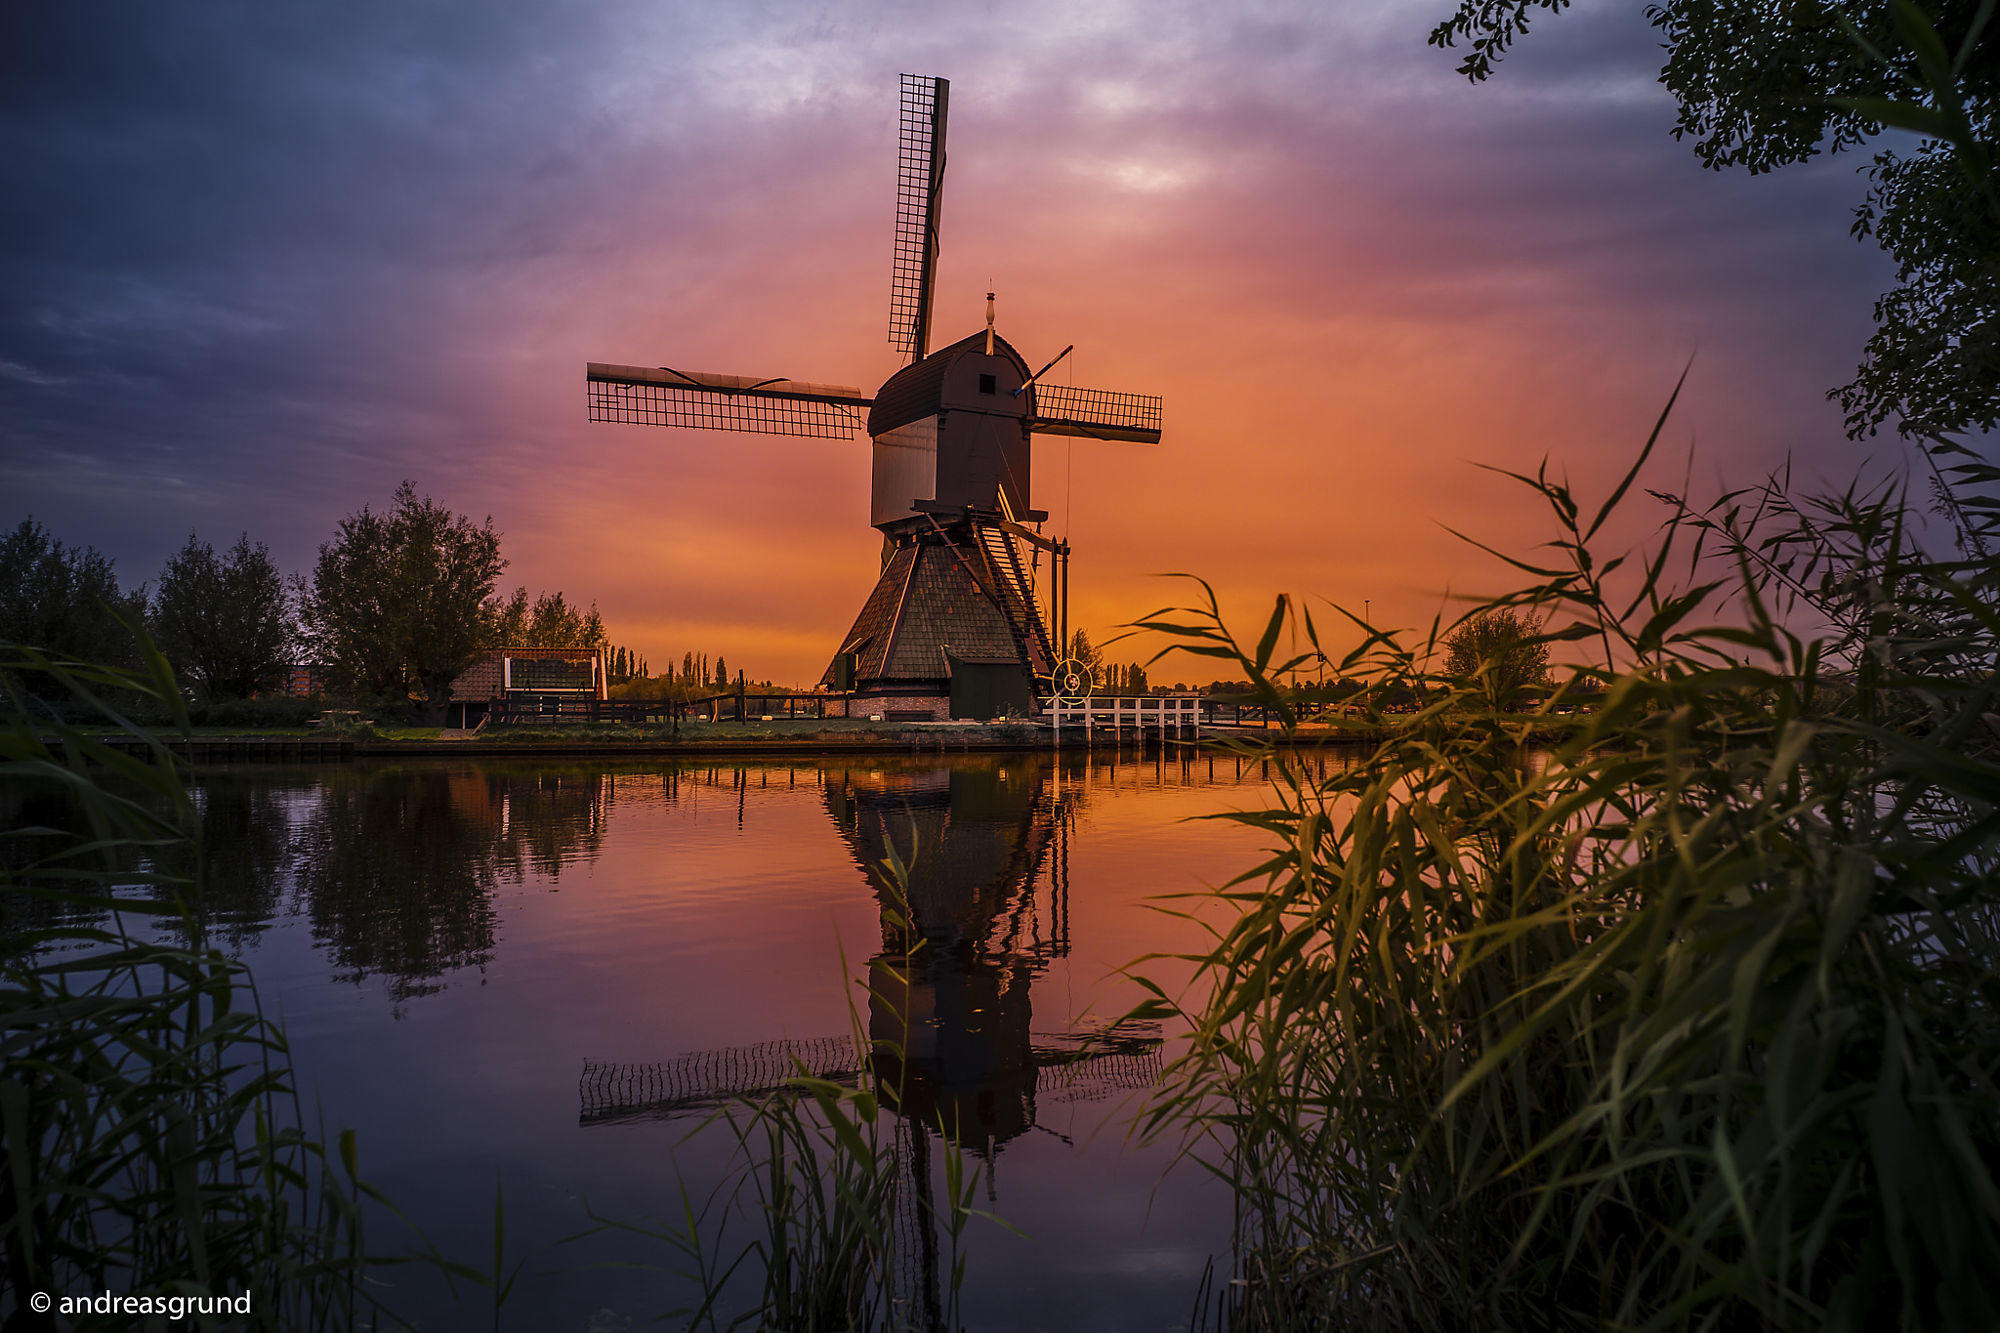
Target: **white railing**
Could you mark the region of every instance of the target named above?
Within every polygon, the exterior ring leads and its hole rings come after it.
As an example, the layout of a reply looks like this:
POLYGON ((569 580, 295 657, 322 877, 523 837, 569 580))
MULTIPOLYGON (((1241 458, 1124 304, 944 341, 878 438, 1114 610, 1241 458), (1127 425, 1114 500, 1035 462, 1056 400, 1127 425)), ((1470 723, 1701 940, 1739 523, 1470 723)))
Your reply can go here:
POLYGON ((1060 733, 1064 728, 1079 727, 1087 732, 1106 729, 1121 733, 1127 727, 1141 732, 1149 730, 1196 732, 1201 719, 1201 697, 1197 695, 1146 695, 1142 696, 1093 696, 1080 700, 1044 699, 1043 704, 1044 716, 1060 733))

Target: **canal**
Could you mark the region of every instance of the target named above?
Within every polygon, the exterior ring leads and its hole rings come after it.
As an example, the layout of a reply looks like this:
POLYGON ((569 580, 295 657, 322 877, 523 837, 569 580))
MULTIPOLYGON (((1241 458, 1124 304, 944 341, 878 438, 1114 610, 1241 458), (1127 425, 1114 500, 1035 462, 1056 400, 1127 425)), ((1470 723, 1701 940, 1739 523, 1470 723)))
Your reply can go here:
MULTIPOLYGON (((502 1326, 606 1332, 643 1326, 689 1299, 682 1255, 630 1229, 591 1232, 593 1217, 644 1225, 700 1203, 726 1176, 735 1140, 708 1117, 730 1095, 775 1089, 799 1063, 838 1082, 884 1088, 910 1188, 938 1188, 942 1125, 981 1174, 977 1204, 1008 1224, 973 1221, 961 1301, 968 1329, 1158 1329, 1186 1325, 1206 1263, 1227 1248, 1228 1192, 1170 1149, 1129 1142, 1128 1121, 1174 1036, 1159 1028, 1103 1033, 1141 994, 1118 970, 1141 956, 1198 947, 1199 934, 1160 899, 1221 883, 1256 861, 1257 835, 1202 815, 1264 804, 1266 785, 1254 762, 1098 752, 1093 756, 1008 755, 658 764, 445 761, 207 770, 195 782, 210 854, 205 901, 216 941, 251 965, 263 1004, 287 1026, 308 1117, 356 1131, 363 1171, 443 1253, 490 1267, 496 1189, 504 1190, 508 1262, 525 1261, 502 1326), (856 1032, 899 1039, 900 1063, 857 1050, 856 1032)), ((413 1266, 386 1271, 385 1301, 430 1329, 472 1325, 491 1299, 413 1266)), ((914 1309, 950 1272, 912 1260, 904 1277, 914 1309)), ((398 1249, 410 1234, 377 1219, 370 1249, 398 1249)), ((1147 970, 1171 984, 1186 972, 1157 962, 1147 970)))

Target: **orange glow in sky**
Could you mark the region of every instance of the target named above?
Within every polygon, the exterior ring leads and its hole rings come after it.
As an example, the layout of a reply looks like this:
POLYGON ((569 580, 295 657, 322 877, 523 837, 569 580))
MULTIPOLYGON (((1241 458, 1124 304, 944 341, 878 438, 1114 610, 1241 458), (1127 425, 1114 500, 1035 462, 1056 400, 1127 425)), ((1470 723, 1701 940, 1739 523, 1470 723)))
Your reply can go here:
MULTIPOLYGON (((1851 374, 1884 272, 1846 233, 1862 185, 1844 159, 1759 179, 1705 173, 1669 134, 1673 105, 1651 80, 1659 50, 1641 15, 1567 14, 1525 42, 1492 85, 1469 88, 1424 41, 1436 6, 1277 4, 1235 14, 1204 6, 831 7, 805 14, 609 7, 555 25, 531 6, 485 9, 476 34, 420 19, 315 34, 275 14, 255 33, 202 33, 197 18, 158 19, 214 77, 137 78, 129 126, 34 159, 38 226, 9 234, 27 313, 0 328, 0 389, 13 508, 114 554, 128 583, 148 577, 191 528, 220 541, 245 528, 301 569, 341 514, 387 499, 400 478, 504 530, 507 581, 599 603, 615 640, 663 664, 692 649, 785 683, 814 681, 876 578, 865 438, 850 443, 588 423, 582 367, 595 360, 876 387, 899 365, 886 340, 898 71, 953 80, 935 346, 981 328, 988 285, 999 293, 999 328, 1035 366, 1074 342, 1054 381, 1163 395, 1166 436, 1157 448, 1076 440, 1037 443, 1033 495, 1073 546, 1073 621, 1096 636, 1189 592, 1157 575, 1199 573, 1246 623, 1280 590, 1328 598, 1394 626, 1426 623, 1453 595, 1495 591, 1505 572, 1445 528, 1519 551, 1549 535, 1528 497, 1481 467, 1533 470, 1546 457, 1589 496, 1608 490, 1693 358, 1659 479, 1745 483, 1790 455, 1836 472, 1856 456, 1823 392, 1851 374), (65 258, 58 208, 127 240, 65 258), (121 188, 52 184, 148 152, 121 188), (266 63, 248 72, 224 58, 247 42, 266 63)), ((1210 667, 1163 665, 1154 681, 1210 676, 1210 667)), ((104 58, 48 39, 51 61, 104 58)), ((1626 536, 1658 521, 1640 501, 1626 536)))

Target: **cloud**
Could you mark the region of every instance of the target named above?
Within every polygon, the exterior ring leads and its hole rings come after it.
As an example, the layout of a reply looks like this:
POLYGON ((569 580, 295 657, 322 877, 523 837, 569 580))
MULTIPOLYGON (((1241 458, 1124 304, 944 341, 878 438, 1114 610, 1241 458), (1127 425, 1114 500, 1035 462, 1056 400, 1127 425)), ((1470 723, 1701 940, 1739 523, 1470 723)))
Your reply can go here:
POLYGON ((1098 628, 1153 606, 1159 569, 1204 571, 1244 608, 1282 586, 1388 602, 1409 620, 1485 574, 1436 524, 1473 525, 1502 540, 1532 541, 1536 519, 1469 464, 1525 468, 1554 455, 1586 485, 1616 472, 1692 353, 1696 363, 1675 429, 1742 468, 1844 446, 1822 391, 1849 373, 1884 266, 1845 235, 1857 181, 1840 161, 1757 179, 1704 173, 1672 138, 1656 39, 1637 12, 1573 13, 1538 27, 1490 85, 1470 88, 1423 39, 1434 17, 1404 5, 921 5, 373 3, 340 6, 148 6, 107 27, 87 6, 14 7, 1 22, 0 139, 12 186, 0 201, 0 461, 19 509, 116 556, 129 582, 148 576, 188 530, 250 531, 301 567, 341 514, 385 498, 402 477, 508 531, 509 578, 599 600, 618 639, 660 656, 694 640, 782 679, 814 677, 874 577, 865 445, 684 434, 584 422, 580 363, 596 358, 874 386, 896 367, 885 340, 897 71, 943 72, 954 80, 938 320, 946 333, 977 328, 988 282, 998 284, 1002 327, 1034 361, 1076 343, 1059 379, 1165 394, 1169 436, 1158 450, 1040 444, 1037 495, 1078 543, 1077 600, 1098 628))

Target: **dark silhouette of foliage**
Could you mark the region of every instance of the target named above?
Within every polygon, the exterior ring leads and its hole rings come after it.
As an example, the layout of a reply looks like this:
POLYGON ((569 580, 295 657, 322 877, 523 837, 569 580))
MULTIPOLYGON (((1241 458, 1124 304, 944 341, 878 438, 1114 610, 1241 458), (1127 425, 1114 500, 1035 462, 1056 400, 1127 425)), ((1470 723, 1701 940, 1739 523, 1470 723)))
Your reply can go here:
POLYGON ((302 617, 323 660, 340 686, 366 696, 411 697, 433 721, 442 716, 452 681, 474 663, 493 638, 493 585, 507 563, 500 555, 500 536, 489 517, 481 526, 418 493, 408 481, 398 488, 392 508, 380 515, 367 507, 341 521, 335 540, 322 545, 314 575, 301 589, 302 617))
MULTIPOLYGON (((1861 147, 1889 126, 1919 134, 1915 146, 1880 149, 1867 169, 1870 193, 1855 215, 1854 234, 1875 239, 1897 265, 1897 285, 1874 305, 1875 328, 1853 381, 1837 390, 1851 435, 1870 434, 1893 418, 1905 434, 1933 436, 2000 427, 2000 198, 1991 169, 1992 146, 2000 137, 2000 28, 1989 0, 1932 0, 1926 5, 1825 0, 1761 4, 1735 0, 1660 0, 1646 9, 1668 52, 1659 78, 1680 103, 1674 135, 1689 140, 1703 165, 1760 173, 1830 152, 1861 147)), ((1569 0, 1462 0, 1455 13, 1432 31, 1432 44, 1464 51, 1459 72, 1483 82, 1534 18, 1567 9, 1569 0)))
MULTIPOLYGON (((90 716, 88 726, 66 725, 10 688, 0 691, 0 750, 13 792, 42 791, 26 812, 47 821, 0 834, 0 1112, 9 1185, 0 1208, 0 1318, 6 1329, 105 1325, 30 1312, 31 1293, 139 1292, 186 1302, 189 1326, 329 1331, 399 1325, 376 1306, 361 1203, 382 1197, 359 1180, 352 1134, 327 1141, 308 1131, 283 1030, 261 1011, 248 970, 222 953, 205 922, 202 816, 160 740, 101 700, 143 698, 184 728, 188 720, 170 667, 144 636, 126 636, 142 670, 111 670, 0 644, 0 681, 48 680, 90 716), (137 758, 102 738, 107 729, 144 754, 137 758)), ((263 876, 273 847, 263 845, 245 869, 263 876)))
POLYGON ((144 588, 129 594, 120 591, 112 561, 92 547, 66 547, 33 519, 24 519, 12 532, 0 538, 0 641, 35 647, 50 654, 109 664, 136 664, 130 630, 119 616, 135 619, 145 614, 144 588))
POLYGON ((530 870, 553 881, 572 863, 598 855, 611 786, 597 775, 493 767, 394 769, 342 771, 322 781, 296 833, 297 882, 315 939, 329 954, 343 979, 380 978, 391 1001, 398 1005, 443 988, 450 973, 486 965, 493 953, 498 916, 493 897, 503 884, 519 883, 530 870))
MULTIPOLYGON (((1483 680, 1434 671, 1438 638, 1379 631, 1339 662, 1340 675, 1366 680, 1366 741, 1345 764, 1317 773, 1282 736, 1269 752, 1277 807, 1212 816, 1265 831, 1270 853, 1196 909, 1200 942, 1134 1017, 1184 1013, 1192 1031, 1142 1124, 1178 1136, 1233 1189, 1237 1265, 1224 1297, 1229 1329, 1989 1329, 2000 1326, 2000 1031, 1994 978, 2000 965, 2000 678, 2000 569, 1983 551, 2000 529, 2000 469, 1961 450, 1939 478, 1967 522, 1953 549, 1929 549, 1900 485, 1798 497, 1779 477, 1702 507, 1662 494, 1670 522, 1648 549, 1605 551, 1597 540, 1645 458, 1595 513, 1547 472, 1517 478, 1545 500, 1557 530, 1488 613, 1537 607, 1562 658, 1549 694, 1530 705, 1497 706, 1483 680), (1412 715, 1376 706, 1398 692, 1423 701, 1412 715), (1641 571, 1638 590, 1605 582, 1619 568, 1641 571)), ((1322 642, 1311 616, 1282 597, 1254 645, 1227 631, 1211 592, 1204 604, 1141 622, 1186 652, 1233 661, 1272 698, 1315 665, 1322 642)))
POLYGON ((1114 664, 1103 667, 1103 684, 1108 693, 1124 696, 1143 695, 1149 691, 1149 682, 1145 667, 1138 664, 1114 664))
POLYGON ((1071 633, 1063 655, 1083 666, 1094 669, 1102 667, 1103 659, 1101 650, 1094 644, 1086 631, 1078 628, 1071 633))
POLYGON ((561 591, 540 594, 531 603, 526 588, 518 588, 507 600, 496 604, 493 611, 494 623, 489 635, 492 647, 599 647, 606 643, 607 635, 601 615, 594 602, 587 611, 568 602, 561 591))
POLYGON ((644 657, 628 647, 618 646, 612 650, 608 669, 608 683, 616 685, 646 679, 649 674, 644 657))
POLYGON ((1462 620, 1446 637, 1445 674, 1478 690, 1488 701, 1503 707, 1511 704, 1524 688, 1544 681, 1549 661, 1549 648, 1533 618, 1516 606, 1485 609, 1462 620))
POLYGON ((286 584, 263 542, 253 544, 245 533, 223 557, 193 533, 161 571, 153 606, 152 629, 157 642, 184 682, 196 684, 205 700, 244 699, 267 687, 283 667, 295 636, 286 584))

